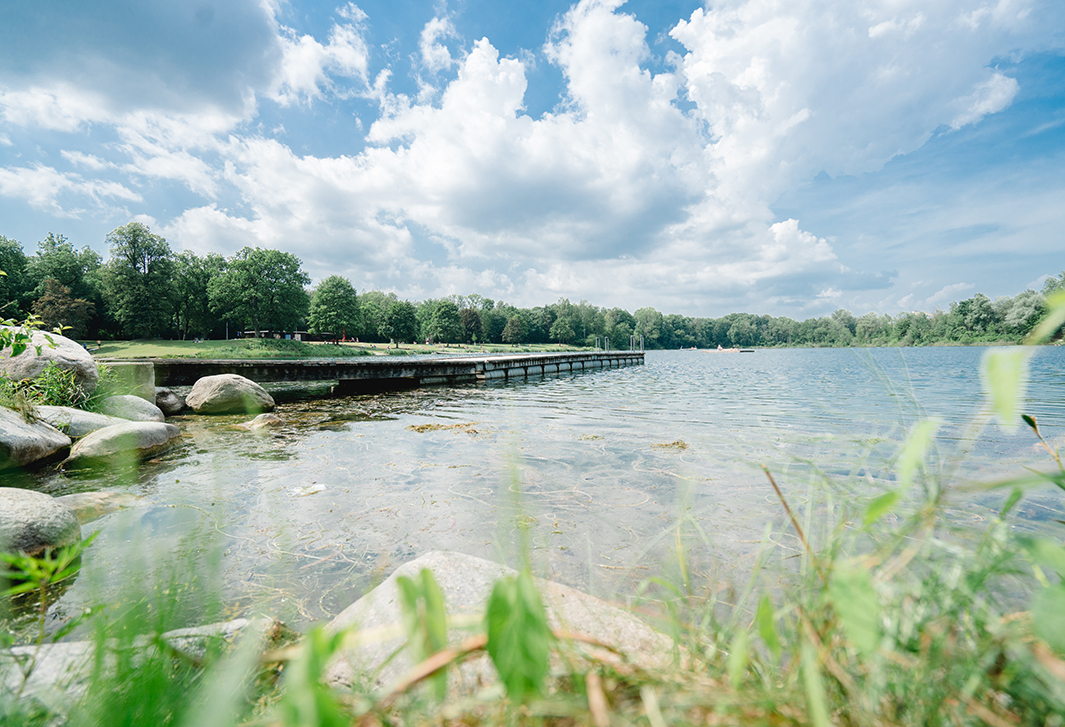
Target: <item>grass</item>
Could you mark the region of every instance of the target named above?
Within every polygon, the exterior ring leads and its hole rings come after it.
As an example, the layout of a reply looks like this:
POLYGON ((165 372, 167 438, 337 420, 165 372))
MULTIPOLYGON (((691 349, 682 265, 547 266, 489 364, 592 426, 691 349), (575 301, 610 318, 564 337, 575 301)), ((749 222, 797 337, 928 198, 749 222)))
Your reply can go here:
POLYGON ((249 359, 321 358, 379 355, 465 354, 481 352, 494 353, 578 351, 589 349, 548 344, 532 344, 525 346, 490 344, 474 346, 435 344, 404 344, 397 348, 383 343, 361 343, 345 342, 338 344, 270 339, 231 339, 233 340, 173 341, 158 340, 104 341, 98 348, 89 341, 88 346, 96 358, 170 358, 249 359))
POLYGON ((214 359, 287 359, 352 357, 370 355, 363 349, 344 345, 336 346, 325 343, 311 343, 299 341, 271 339, 231 339, 233 340, 179 341, 147 340, 103 342, 99 348, 90 347, 95 358, 191 358, 214 359))
MULTIPOLYGON (((137 583, 148 592, 78 617, 96 625, 94 672, 90 691, 66 711, 72 724, 154 724, 261 727, 436 725, 534 725, 538 727, 685 727, 689 725, 748 725, 880 727, 1065 726, 1065 517, 1050 521, 1039 536, 1017 527, 1013 512, 1031 488, 1058 487, 1065 501, 1065 468, 1055 445, 1045 440, 1035 419, 1020 412, 1026 353, 1022 350, 995 351, 985 359, 986 408, 973 424, 975 431, 995 418, 1006 427, 1024 422, 1055 467, 991 485, 957 483, 950 463, 936 458, 936 422, 919 422, 897 448, 884 489, 811 471, 809 501, 789 502, 773 473, 766 469, 766 494, 781 504, 777 521, 769 524, 754 571, 746 583, 728 584, 694 572, 684 544, 694 539, 713 546, 697 519, 683 511, 674 523, 676 552, 640 585, 639 611, 674 639, 671 665, 651 668, 577 632, 551 632, 529 571, 497 582, 487 602, 485 619, 460 643, 448 643, 448 619, 437 585, 426 571, 402 583, 396 613, 416 665, 384 695, 359 686, 339 693, 320 682, 326 663, 346 641, 373 638, 373 634, 309 632, 295 645, 277 650, 262 640, 248 639, 191 661, 158 647, 134 659, 129 634, 160 634, 170 626, 159 615, 178 612, 194 599, 213 600, 209 590, 137 583), (453 694, 442 680, 464 660, 486 653, 501 682, 475 694, 453 694), (1000 492, 1002 506, 981 525, 956 526, 948 515, 957 500, 1000 492)), ((41 703, 16 700, 21 685, 0 688, 0 721, 5 725, 52 725, 63 721, 63 714, 41 703)), ((28 568, 26 597, 60 568, 28 568)), ((9 635, 0 628, 0 659, 9 635)), ((47 638, 41 622, 37 644, 47 638)))
MULTIPOLYGON (((967 491, 946 487, 935 465, 907 454, 923 448, 920 428, 899 450, 898 465, 906 468, 915 497, 885 505, 882 497, 843 498, 830 481, 822 479, 819 502, 793 508, 767 470, 767 492, 776 492, 781 509, 749 582, 728 587, 690 572, 683 543, 700 534, 696 520, 678 518, 675 560, 643 583, 640 610, 676 642, 671 666, 649 667, 574 632, 551 632, 534 583, 527 573, 498 581, 488 601, 485 621, 459 642, 448 643, 448 618, 437 586, 428 571, 401 584, 397 614, 416 665, 384 695, 360 688, 338 693, 320 682, 326 664, 348 639, 368 638, 357 633, 330 635, 316 629, 282 650, 251 638, 192 659, 161 649, 136 657, 131 635, 149 633, 149 644, 173 625, 159 615, 180 610, 186 597, 212 600, 171 583, 84 617, 96 626, 96 664, 111 665, 94 672, 89 693, 69 709, 74 724, 142 724, 245 726, 526 725, 548 726, 827 725, 883 726, 970 725, 1061 727, 1065 713, 1065 635, 1057 629, 1063 616, 1058 598, 1065 567, 1061 528, 1042 540, 1015 536, 1010 513, 1023 496, 1021 479, 1005 488, 1002 511, 982 529, 958 531, 944 514, 947 501, 967 491), (500 675, 501 686, 473 695, 452 694, 443 679, 463 661, 486 653, 500 675)), ((39 703, 5 701, 0 694, 0 719, 6 726, 55 724, 57 714, 39 703)), ((1061 470, 1042 482, 1065 480, 1061 470)))

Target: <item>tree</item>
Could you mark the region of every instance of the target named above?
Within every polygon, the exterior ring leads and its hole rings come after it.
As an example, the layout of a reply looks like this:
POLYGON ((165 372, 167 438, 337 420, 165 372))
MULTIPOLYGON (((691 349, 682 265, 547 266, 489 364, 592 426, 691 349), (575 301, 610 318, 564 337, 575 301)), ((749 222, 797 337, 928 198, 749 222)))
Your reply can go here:
POLYGON ((756 339, 757 333, 756 329, 749 319, 745 317, 736 320, 730 327, 727 334, 729 341, 733 346, 744 347, 753 345, 756 339))
POLYGON ((455 303, 449 300, 443 300, 438 302, 431 314, 426 332, 429 338, 435 341, 454 343, 461 342, 464 333, 461 319, 458 308, 455 303))
POLYGON ((28 274, 28 260, 19 242, 0 235, 0 269, 5 273, 0 278, 0 318, 22 318, 24 300, 31 289, 30 280, 28 274))
POLYGON ((395 341, 397 345, 401 341, 414 341, 417 336, 418 325, 415 305, 407 301, 397 301, 391 305, 385 313, 380 328, 380 334, 384 337, 395 341))
POLYGON ((86 300, 94 304, 95 313, 86 324, 90 332, 95 331, 97 336, 102 327, 114 331, 114 323, 106 314, 107 307, 103 298, 102 263, 100 255, 86 245, 79 252, 64 236, 49 233, 44 240, 38 241, 36 254, 28 258, 28 273, 27 292, 23 309, 29 308, 32 301, 44 296, 47 291, 47 280, 52 279, 70 289, 71 298, 86 300))
POLYGON ((484 340, 480 313, 475 309, 471 307, 466 307, 459 310, 461 322, 465 337, 465 340, 469 343, 474 343, 484 340))
POLYGON ((568 344, 573 341, 577 334, 570 317, 558 317, 552 325, 550 331, 551 338, 562 344, 568 344))
POLYGON ((491 308, 483 311, 481 315, 483 336, 484 340, 493 343, 502 343, 502 334, 508 318, 501 308, 491 308))
POLYGON ((71 289, 50 278, 45 281, 46 293, 35 301, 32 308, 33 313, 41 318, 44 327, 50 329, 69 327, 69 331, 64 334, 71 338, 83 338, 86 334, 86 325, 95 312, 95 305, 90 301, 79 298, 72 298, 71 289))
POLYGON ((335 338, 341 335, 357 336, 361 329, 361 323, 358 299, 354 288, 348 280, 338 275, 333 275, 323 280, 316 288, 311 299, 308 316, 308 331, 318 334, 332 333, 335 338))
POLYGON ((178 335, 184 340, 190 335, 201 337, 207 337, 219 327, 217 317, 211 314, 208 292, 210 281, 225 269, 225 259, 220 255, 212 252, 201 258, 189 251, 185 251, 175 257, 173 286, 174 296, 174 310, 178 335))
POLYGON ((162 334, 169 327, 173 310, 173 296, 172 281, 174 270, 173 254, 164 238, 151 233, 147 226, 137 221, 115 229, 107 236, 111 257, 104 271, 104 282, 108 305, 125 333, 135 338, 146 338, 162 334))
POLYGON ((510 344, 518 344, 525 343, 527 339, 528 327, 524 317, 520 315, 513 315, 507 322, 502 333, 502 342, 510 344))
POLYGON ((655 309, 650 307, 646 307, 637 310, 634 315, 636 323, 634 331, 637 336, 643 336, 646 348, 655 348, 659 347, 659 339, 661 334, 662 322, 663 318, 662 314, 655 309))
POLYGON ((210 308, 217 314, 250 328, 258 338, 263 330, 290 331, 297 329, 309 306, 309 301, 304 286, 310 284, 310 279, 302 269, 300 260, 295 255, 276 250, 245 247, 228 260, 226 270, 209 282, 210 308))
POLYGON ((1047 312, 1047 308, 1044 297, 1041 293, 1031 290, 1027 290, 1015 296, 1012 300, 1008 310, 1004 315, 1004 323, 1006 327, 1016 334, 1022 337, 1027 335, 1047 312))
POLYGON ((1051 276, 1045 280, 1041 293, 1046 297, 1048 297, 1059 290, 1065 290, 1065 270, 1057 277, 1051 276))

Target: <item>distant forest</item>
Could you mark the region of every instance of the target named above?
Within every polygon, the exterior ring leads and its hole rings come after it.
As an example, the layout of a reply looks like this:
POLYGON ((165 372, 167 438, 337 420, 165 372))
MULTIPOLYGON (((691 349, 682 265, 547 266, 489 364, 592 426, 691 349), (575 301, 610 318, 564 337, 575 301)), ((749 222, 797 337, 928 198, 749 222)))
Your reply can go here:
POLYGON ((442 343, 555 343, 592 347, 598 341, 615 349, 627 349, 633 336, 649 349, 738 347, 891 346, 1020 342, 1046 311, 1046 295, 1065 287, 1065 274, 1048 278, 1041 291, 1028 290, 993 300, 980 293, 933 313, 907 312, 894 316, 870 312, 858 316, 841 309, 827 316, 797 321, 786 317, 733 313, 720 318, 702 318, 662 313, 648 306, 632 312, 563 299, 551 304, 525 309, 474 294, 413 302, 376 290, 358 294, 346 278, 331 275, 313 289, 299 259, 288 252, 246 247, 228 259, 216 254, 173 253, 164 239, 139 222, 113 230, 106 238, 110 256, 106 262, 88 246, 77 249, 63 235, 49 234, 29 256, 19 242, 0 235, 0 318, 10 322, 36 315, 46 327, 65 326, 74 339, 189 338, 222 338, 240 331, 308 331, 322 336, 355 338, 375 342, 429 340, 442 343))

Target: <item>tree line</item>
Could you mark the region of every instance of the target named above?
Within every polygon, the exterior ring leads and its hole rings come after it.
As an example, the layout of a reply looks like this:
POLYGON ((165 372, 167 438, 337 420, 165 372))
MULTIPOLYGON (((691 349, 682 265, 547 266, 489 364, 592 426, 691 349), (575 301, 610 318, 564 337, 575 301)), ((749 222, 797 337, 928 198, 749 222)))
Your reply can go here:
POLYGON ((304 330, 322 336, 378 342, 427 340, 443 343, 554 343, 593 346, 596 340, 613 348, 627 348, 634 336, 647 348, 790 346, 876 346, 1019 342, 1046 312, 1046 296, 1065 287, 1065 273, 1047 279, 1041 291, 1028 290, 993 300, 980 293, 933 313, 905 312, 895 316, 867 313, 857 317, 842 308, 827 316, 798 321, 785 317, 736 313, 715 319, 661 313, 650 306, 631 312, 564 299, 544 306, 521 308, 475 294, 412 302, 378 290, 358 293, 347 279, 334 274, 313 287, 297 256, 277 250, 246 247, 228 258, 212 253, 173 252, 166 241, 143 224, 134 221, 107 234, 108 261, 86 245, 78 250, 65 236, 49 233, 28 256, 19 242, 0 235, 0 319, 19 319, 36 314, 46 327, 65 326, 73 339, 164 338, 222 338, 242 330, 260 334, 304 330))

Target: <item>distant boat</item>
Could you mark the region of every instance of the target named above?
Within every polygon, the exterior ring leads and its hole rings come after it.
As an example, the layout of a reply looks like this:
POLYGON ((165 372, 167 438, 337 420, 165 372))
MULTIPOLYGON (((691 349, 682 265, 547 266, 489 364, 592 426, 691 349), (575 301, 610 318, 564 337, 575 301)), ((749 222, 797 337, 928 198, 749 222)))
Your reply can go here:
POLYGON ((719 346, 717 349, 701 349, 705 352, 724 353, 752 353, 756 350, 752 348, 724 348, 719 346))

